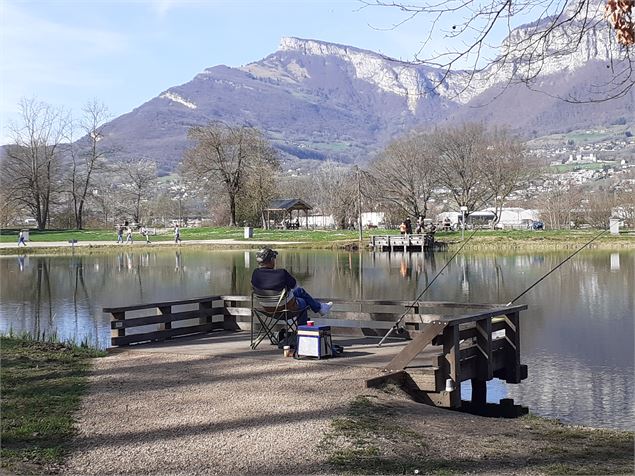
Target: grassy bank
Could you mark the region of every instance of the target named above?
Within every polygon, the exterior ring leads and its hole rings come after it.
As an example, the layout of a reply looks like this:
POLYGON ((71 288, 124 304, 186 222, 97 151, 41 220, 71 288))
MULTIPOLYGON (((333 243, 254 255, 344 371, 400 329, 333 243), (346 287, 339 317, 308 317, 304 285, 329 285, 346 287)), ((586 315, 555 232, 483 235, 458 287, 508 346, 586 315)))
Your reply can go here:
MULTIPOLYGON (((553 230, 543 231, 521 230, 477 230, 468 246, 522 246, 526 247, 539 246, 566 247, 587 241, 597 234, 598 230, 553 230)), ((356 242, 360 235, 354 230, 266 230, 258 228, 254 230, 253 240, 281 243, 302 242, 304 246, 315 247, 329 247, 356 242)), ((117 247, 115 232, 107 230, 92 230, 40 231, 31 230, 29 240, 35 243, 59 242, 66 243, 70 240, 76 240, 80 243, 92 242, 109 243, 117 247)), ((188 241, 211 240, 234 240, 249 246, 250 240, 243 237, 243 228, 229 227, 209 227, 205 228, 184 228, 180 234, 185 245, 188 241)), ((625 232, 615 236, 607 233, 593 244, 605 246, 635 246, 635 232, 625 232)), ((364 230, 362 236, 365 243, 369 243, 372 235, 394 235, 399 234, 398 230, 373 229, 375 230, 364 230)), ((439 232, 436 233, 436 240, 457 243, 461 241, 462 232, 439 232)), ((173 239, 170 229, 149 238, 152 243, 171 243, 173 239)), ((0 236, 0 243, 17 243, 17 232, 5 231, 0 236)), ((145 239, 136 233, 134 246, 145 246, 145 239)), ((472 233, 469 229, 462 235, 466 240, 472 233)), ((24 252, 30 248, 21 248, 24 252)))
POLYGON ((432 410, 370 396, 360 396, 353 401, 345 416, 334 420, 320 445, 338 474, 454 474, 475 473, 498 474, 631 474, 633 469, 633 433, 568 426, 557 421, 530 416, 512 420, 473 417, 444 410, 432 410))
POLYGON ((0 352, 2 363, 0 371, 1 385, 2 434, 1 467, 16 474, 49 474, 57 472, 67 451, 67 445, 73 434, 73 414, 79 408, 81 396, 86 388, 89 359, 103 354, 99 351, 65 344, 37 342, 26 338, 0 337, 0 352))

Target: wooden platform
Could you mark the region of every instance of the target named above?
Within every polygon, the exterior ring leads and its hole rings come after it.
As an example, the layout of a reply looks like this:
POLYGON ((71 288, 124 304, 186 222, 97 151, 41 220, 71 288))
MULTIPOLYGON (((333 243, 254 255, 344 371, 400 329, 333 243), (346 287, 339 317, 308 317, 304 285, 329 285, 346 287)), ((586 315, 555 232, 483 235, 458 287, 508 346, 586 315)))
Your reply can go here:
POLYGON ((386 235, 376 235, 371 237, 370 246, 374 251, 386 251, 390 252, 399 251, 421 252, 428 251, 442 251, 447 249, 447 243, 436 241, 433 234, 424 233, 426 234, 386 235))
MULTIPOLYGON (((353 301, 338 299, 320 299, 334 301, 328 318, 312 317, 318 324, 331 326, 335 343, 345 348, 342 356, 324 361, 329 365, 349 365, 367 367, 373 370, 366 381, 369 387, 392 383, 401 385, 420 401, 437 406, 456 408, 461 406, 461 382, 470 380, 472 385, 472 405, 484 406, 486 402, 486 382, 494 378, 504 379, 508 383, 520 383, 527 375, 527 367, 520 364, 520 312, 528 308, 524 305, 514 305, 441 302, 417 302, 378 300, 353 301), (392 329, 394 338, 379 347, 379 339, 392 329)), ((265 342, 255 350, 250 349, 251 335, 246 329, 256 328, 251 309, 254 304, 250 296, 209 296, 204 298, 103 309, 111 314, 112 346, 129 346, 137 342, 141 345, 130 347, 147 352, 163 352, 263 358, 282 358, 280 349, 265 342)))
MULTIPOLYGON (((209 334, 201 334, 188 337, 181 337, 166 341, 126 347, 126 350, 136 352, 156 352, 161 353, 229 357, 235 357, 274 360, 284 359, 282 351, 265 341, 254 350, 250 350, 250 332, 246 330, 235 332, 220 331, 209 334)), ((404 348, 408 341, 401 339, 390 340, 381 347, 377 347, 379 338, 334 336, 333 343, 344 347, 344 353, 332 359, 312 360, 317 364, 364 367, 369 369, 369 378, 382 371, 386 364, 391 360, 404 348)), ((431 367, 433 361, 438 357, 440 350, 437 346, 427 349, 416 358, 412 363, 413 368, 424 368, 431 367)))

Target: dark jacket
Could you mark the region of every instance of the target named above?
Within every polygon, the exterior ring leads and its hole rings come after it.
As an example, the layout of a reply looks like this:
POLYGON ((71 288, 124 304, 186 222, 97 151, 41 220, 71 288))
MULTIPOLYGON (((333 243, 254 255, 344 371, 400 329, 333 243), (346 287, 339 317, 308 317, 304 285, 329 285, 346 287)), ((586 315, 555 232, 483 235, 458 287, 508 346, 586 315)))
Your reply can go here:
POLYGON ((253 271, 251 282, 253 287, 257 289, 281 291, 284 289, 293 289, 296 285, 296 279, 285 269, 258 268, 253 271))

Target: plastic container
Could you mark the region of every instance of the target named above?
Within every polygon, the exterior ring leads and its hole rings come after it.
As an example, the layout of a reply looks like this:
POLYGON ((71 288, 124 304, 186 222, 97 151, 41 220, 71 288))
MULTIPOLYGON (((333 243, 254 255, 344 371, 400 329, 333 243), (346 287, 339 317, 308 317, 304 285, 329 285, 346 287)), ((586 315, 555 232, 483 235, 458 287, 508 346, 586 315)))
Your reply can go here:
POLYGON ((292 351, 290 346, 284 346, 283 349, 283 353, 284 357, 292 357, 293 355, 293 351, 292 351))

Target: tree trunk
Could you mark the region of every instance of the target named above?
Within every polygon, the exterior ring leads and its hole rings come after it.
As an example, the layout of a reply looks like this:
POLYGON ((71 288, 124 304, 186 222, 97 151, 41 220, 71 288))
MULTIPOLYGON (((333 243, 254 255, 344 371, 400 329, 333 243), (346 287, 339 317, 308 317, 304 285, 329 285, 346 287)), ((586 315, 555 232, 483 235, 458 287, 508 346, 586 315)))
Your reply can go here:
POLYGON ((237 226, 236 217, 236 210, 235 195, 230 193, 229 195, 230 207, 230 221, 229 226, 237 226))

